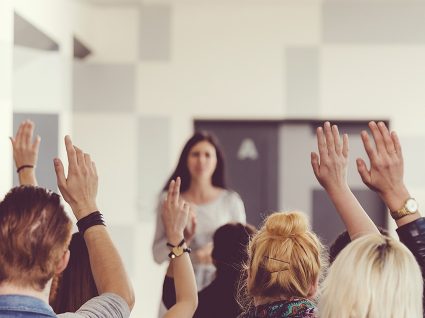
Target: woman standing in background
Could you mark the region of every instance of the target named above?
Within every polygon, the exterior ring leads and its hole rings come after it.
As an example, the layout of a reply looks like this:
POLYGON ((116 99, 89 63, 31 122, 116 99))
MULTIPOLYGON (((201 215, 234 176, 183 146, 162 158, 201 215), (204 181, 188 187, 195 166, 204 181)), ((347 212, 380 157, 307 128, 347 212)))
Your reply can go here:
POLYGON ((213 136, 204 132, 197 132, 188 140, 183 149, 176 168, 167 182, 163 190, 158 207, 156 229, 153 247, 153 254, 155 261, 159 264, 167 260, 170 251, 166 240, 164 228, 161 218, 161 212, 165 198, 164 194, 171 180, 181 177, 181 197, 191 206, 190 220, 185 231, 185 239, 192 249, 191 255, 198 288, 200 291, 214 280, 215 270, 211 257, 212 247, 212 237, 217 228, 229 222, 235 222, 246 223, 246 218, 244 205, 239 195, 235 192, 227 189, 225 182, 224 161, 222 152, 213 136))

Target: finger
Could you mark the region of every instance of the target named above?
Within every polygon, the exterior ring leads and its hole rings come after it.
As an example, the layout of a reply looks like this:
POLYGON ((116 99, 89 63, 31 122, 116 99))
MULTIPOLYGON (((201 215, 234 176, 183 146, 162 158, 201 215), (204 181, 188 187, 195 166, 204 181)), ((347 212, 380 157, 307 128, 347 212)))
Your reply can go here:
POLYGON ((375 141, 376 149, 379 155, 387 152, 385 145, 384 139, 376 123, 377 122, 372 121, 370 122, 369 123, 369 127, 371 131, 374 141, 375 141))
POLYGON ((94 161, 92 161, 91 164, 93 172, 96 177, 98 176, 97 169, 96 165, 94 161))
POLYGON ((174 189, 175 197, 176 204, 179 201, 180 197, 181 178, 179 177, 177 177, 174 189))
POLYGON ((173 199, 173 194, 175 182, 176 181, 172 180, 171 181, 168 188, 167 197, 167 204, 169 205, 173 199))
POLYGON ((27 124, 26 122, 23 138, 24 136, 24 141, 25 145, 30 145, 33 137, 34 126, 33 122, 29 121, 27 121, 27 124))
POLYGON ((331 131, 332 129, 333 138, 335 145, 335 150, 337 154, 340 154, 342 151, 342 149, 340 141, 340 136, 339 131, 337 125, 333 125, 331 131))
POLYGON ((394 144, 394 143, 389 132, 389 131, 384 122, 379 122, 378 125, 378 129, 379 129, 384 141, 385 147, 387 151, 388 154, 396 154, 396 150, 394 144))
POLYGON ((319 154, 320 156, 320 160, 321 160, 327 157, 328 155, 325 137, 324 134, 323 129, 322 127, 318 127, 316 132, 318 147, 319 154))
POLYGON ((183 200, 180 200, 180 204, 179 204, 182 211, 183 211, 189 215, 189 204, 183 200))
POLYGON ((88 153, 84 153, 84 164, 88 171, 92 172, 92 166, 91 162, 92 162, 90 155, 88 153))
POLYGON ((313 169, 314 175, 315 173, 316 178, 319 178, 320 170, 319 158, 318 156, 315 152, 311 152, 311 164, 313 169))
POLYGON ((41 138, 38 134, 37 137, 36 137, 32 146, 33 150, 37 152, 38 152, 41 141, 41 138))
POLYGON ((20 124, 16 133, 15 139, 16 141, 16 145, 19 146, 20 146, 22 142, 22 138, 23 130, 25 125, 25 121, 20 124))
POLYGON ((348 156, 349 150, 349 141, 348 134, 343 134, 343 138, 342 153, 345 158, 349 157, 348 156))
POLYGON ((366 131, 362 131, 361 134, 362 141, 366 152, 370 160, 376 156, 376 151, 372 146, 370 142, 369 136, 367 132, 366 131))
POLYGON ((76 152, 69 135, 65 136, 65 144, 68 160, 69 165, 69 169, 75 169, 78 165, 76 152))
POLYGON ((60 189, 66 186, 66 179, 64 171, 64 167, 63 164, 59 158, 55 158, 54 161, 54 167, 57 179, 57 182, 58 186, 60 189))
POLYGON ((363 182, 367 185, 369 185, 371 179, 369 170, 367 168, 365 163, 363 159, 358 158, 356 161, 357 165, 357 169, 360 176, 363 182))
POLYGON ((16 142, 14 138, 13 137, 9 137, 10 140, 13 148, 15 147, 15 142, 16 142))
POLYGON ((391 137, 393 141, 394 145, 396 151, 399 156, 402 156, 402 149, 401 144, 399 140, 398 136, 394 130, 392 133, 391 131, 391 137))
POLYGON ((74 145, 75 152, 76 150, 76 154, 77 162, 78 166, 82 166, 83 167, 85 163, 84 160, 84 155, 83 151, 79 148, 75 146, 74 145))
POLYGON ((335 144, 331 128, 330 122, 325 122, 324 126, 324 130, 326 141, 328 154, 333 153, 335 150, 335 144))

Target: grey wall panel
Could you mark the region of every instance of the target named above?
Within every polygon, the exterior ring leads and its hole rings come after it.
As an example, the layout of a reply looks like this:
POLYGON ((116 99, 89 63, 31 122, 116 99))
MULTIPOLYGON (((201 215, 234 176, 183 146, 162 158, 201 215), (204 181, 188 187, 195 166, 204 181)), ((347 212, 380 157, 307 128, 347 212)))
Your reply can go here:
MULTIPOLYGON (((318 234, 326 245, 330 245, 334 240, 345 228, 337 213, 335 208, 326 193, 323 189, 315 189, 312 194, 313 210, 313 214, 312 223, 314 232, 318 234)), ((377 194, 370 190, 366 189, 353 189, 354 194, 376 225, 385 228, 387 227, 387 216, 386 207, 377 194)))
POLYGON ((348 0, 344 1, 325 1, 323 4, 323 19, 322 34, 324 43, 354 43, 377 44, 421 44, 425 43, 425 33, 420 31, 425 29, 425 2, 421 1, 369 1, 348 0))
POLYGON ((74 78, 73 87, 74 91, 73 98, 75 111, 107 111, 126 112, 135 110, 135 66, 131 64, 126 65, 96 64, 88 64, 76 61, 74 64, 74 78))
MULTIPOLYGON (((13 118, 13 130, 15 135, 18 128, 21 122, 27 119, 32 120, 35 124, 35 129, 34 136, 41 135, 41 141, 36 172, 36 178, 37 176, 39 186, 45 187, 52 190, 57 191, 56 175, 55 174, 53 164, 53 159, 58 156, 59 114, 45 114, 23 113, 14 113, 13 118)), ((15 166, 14 167, 14 178, 13 182, 15 187, 19 182, 15 166)))
POLYGON ((310 129, 310 123, 295 123, 293 124, 285 124, 280 127, 279 134, 279 164, 280 168, 279 173, 279 209, 283 211, 294 210, 299 210, 309 215, 311 214, 311 209, 310 190, 317 182, 311 169, 310 160, 310 152, 315 150, 315 138, 310 129))
POLYGON ((14 44, 18 46, 22 46, 41 50, 54 51, 58 51, 59 47, 58 43, 49 36, 35 26, 17 13, 14 13, 14 44))
POLYGON ((166 61, 170 59, 171 55, 171 41, 172 7, 165 4, 163 5, 142 5, 140 13, 140 37, 139 41, 140 45, 140 59, 148 61, 166 61))
POLYGON ((157 203, 161 189, 165 183, 170 171, 166 169, 169 165, 170 151, 169 137, 170 129, 170 119, 167 117, 140 117, 138 123, 138 191, 138 217, 140 221, 148 221, 155 220, 157 203))
POLYGON ((288 115, 298 116, 313 116, 319 113, 319 49, 316 47, 294 47, 292 48, 287 48, 285 56, 286 78, 286 87, 287 105, 286 111, 288 115))

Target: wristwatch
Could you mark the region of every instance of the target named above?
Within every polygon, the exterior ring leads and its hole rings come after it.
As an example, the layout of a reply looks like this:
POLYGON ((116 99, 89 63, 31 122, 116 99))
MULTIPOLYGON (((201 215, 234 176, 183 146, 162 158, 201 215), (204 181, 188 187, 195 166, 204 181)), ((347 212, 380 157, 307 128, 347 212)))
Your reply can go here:
POLYGON ((171 252, 167 256, 171 259, 173 259, 180 256, 184 253, 187 252, 187 253, 191 253, 191 248, 188 247, 186 248, 183 247, 185 241, 183 238, 180 243, 177 246, 172 244, 168 242, 167 243, 166 245, 171 248, 171 252))
POLYGON ((173 259, 180 256, 184 253, 187 252, 187 253, 191 253, 191 248, 184 248, 181 246, 175 246, 177 247, 173 247, 171 251, 168 255, 169 258, 172 259, 173 259))
POLYGON ((394 220, 397 220, 405 216, 413 214, 417 212, 418 210, 418 205, 417 201, 413 198, 408 198, 405 202, 403 206, 403 207, 396 211, 391 211, 391 215, 394 220))

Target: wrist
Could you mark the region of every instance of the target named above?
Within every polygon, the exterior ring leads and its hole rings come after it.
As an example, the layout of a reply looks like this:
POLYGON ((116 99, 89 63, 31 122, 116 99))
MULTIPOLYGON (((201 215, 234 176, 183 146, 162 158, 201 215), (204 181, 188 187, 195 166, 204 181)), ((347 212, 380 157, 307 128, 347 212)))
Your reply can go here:
POLYGON ((348 184, 344 183, 345 184, 334 185, 330 186, 325 189, 329 196, 332 197, 337 197, 342 195, 346 195, 347 193, 351 193, 351 189, 349 188, 348 184))
POLYGON ((396 211, 403 207, 407 199, 411 197, 407 189, 403 186, 398 189, 396 189, 382 193, 380 193, 380 196, 390 211, 396 211))
POLYGON ((85 217, 94 212, 99 210, 95 202, 90 202, 90 203, 75 205, 71 206, 71 208, 74 214, 77 219, 77 221, 85 217))
POLYGON ((174 233, 167 235, 167 241, 172 245, 177 246, 184 238, 183 234, 181 233, 174 233))

